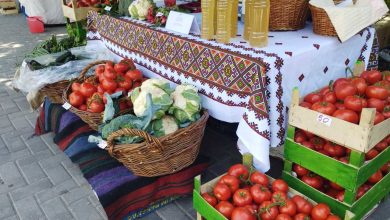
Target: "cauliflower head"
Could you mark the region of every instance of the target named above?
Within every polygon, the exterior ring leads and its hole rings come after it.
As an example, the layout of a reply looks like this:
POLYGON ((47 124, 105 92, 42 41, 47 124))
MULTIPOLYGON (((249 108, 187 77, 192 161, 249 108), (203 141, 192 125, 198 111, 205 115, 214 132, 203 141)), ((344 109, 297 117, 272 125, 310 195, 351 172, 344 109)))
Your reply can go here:
POLYGON ((154 136, 159 137, 164 136, 168 134, 170 134, 178 130, 179 128, 179 127, 174 117, 166 115, 159 119, 152 121, 152 125, 151 125, 154 136))
POLYGON ((192 85, 186 84, 178 85, 175 90, 171 95, 171 97, 173 100, 173 104, 169 111, 179 122, 181 125, 188 122, 192 122, 196 121, 199 117, 199 113, 201 109, 201 99, 198 93, 198 89, 192 85))
POLYGON ((131 94, 131 99, 133 103, 134 112, 136 116, 141 117, 146 115, 149 108, 153 108, 153 119, 157 119, 162 117, 172 104, 173 102, 172 98, 170 97, 171 89, 168 82, 164 80, 156 79, 149 79, 144 81, 141 87, 135 88, 131 94), (147 94, 150 94, 152 98, 152 103, 149 105, 146 100, 147 94))
POLYGON ((145 20, 146 17, 148 13, 148 9, 153 6, 152 2, 149 0, 134 0, 130 5, 128 11, 129 9, 129 13, 131 16, 133 18, 141 20, 145 20))

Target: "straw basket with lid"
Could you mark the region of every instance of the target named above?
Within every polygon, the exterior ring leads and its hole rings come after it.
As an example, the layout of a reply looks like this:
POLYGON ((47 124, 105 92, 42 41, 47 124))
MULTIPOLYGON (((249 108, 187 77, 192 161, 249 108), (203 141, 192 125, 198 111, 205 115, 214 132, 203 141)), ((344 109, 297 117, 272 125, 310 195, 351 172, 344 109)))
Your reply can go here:
POLYGON ((108 138, 107 143, 108 147, 106 149, 110 155, 122 163, 137 176, 141 176, 150 177, 166 175, 179 171, 189 166, 194 162, 198 155, 204 132, 209 115, 207 111, 203 110, 199 119, 191 124, 187 127, 179 129, 173 133, 157 138, 142 130, 131 129, 125 128, 112 133, 108 138), (139 136, 145 140, 141 143, 116 145, 114 139, 122 136, 139 136))
MULTIPOLYGON (((102 113, 94 113, 86 111, 81 110, 72 106, 69 108, 69 112, 70 111, 78 116, 94 130, 98 130, 99 125, 102 124, 103 115, 103 111, 102 113)), ((71 86, 73 82, 77 82, 81 83, 87 80, 91 80, 92 81, 96 79, 96 75, 86 76, 86 75, 89 70, 93 67, 100 64, 104 64, 107 62, 112 62, 107 60, 102 60, 100 61, 96 61, 87 65, 81 72, 79 77, 76 79, 72 81, 64 91, 62 95, 63 100, 65 103, 69 103, 68 97, 71 92, 71 86)), ((116 116, 131 112, 131 110, 129 109, 124 111, 117 113, 116 116)))

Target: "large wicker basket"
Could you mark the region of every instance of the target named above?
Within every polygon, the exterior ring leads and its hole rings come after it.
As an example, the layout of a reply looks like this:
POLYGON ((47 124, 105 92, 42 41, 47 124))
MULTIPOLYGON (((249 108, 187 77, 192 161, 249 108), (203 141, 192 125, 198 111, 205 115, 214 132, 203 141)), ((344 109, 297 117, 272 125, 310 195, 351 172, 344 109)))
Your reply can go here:
POLYGON ((308 4, 309 0, 271 0, 270 3, 270 14, 269 29, 275 31, 294 30, 298 30, 304 28, 309 12, 308 4))
POLYGON ((51 102, 57 104, 63 104, 64 102, 63 97, 62 99, 63 93, 67 88, 70 82, 69 80, 62 80, 57 82, 45 85, 43 88, 41 88, 40 92, 50 99, 51 102))
MULTIPOLYGON (((94 113, 86 111, 80 110, 72 106, 69 110, 70 111, 77 115, 93 129, 97 131, 99 126, 102 122, 103 116, 103 113, 94 113)), ((90 76, 86 76, 87 72, 94 66, 108 62, 107 60, 103 60, 101 61, 97 61, 89 64, 83 69, 78 78, 71 82, 77 82, 81 83, 88 79, 93 81, 96 77, 95 75, 90 76)), ((68 98, 68 97, 71 92, 71 87, 72 83, 70 83, 67 88, 63 93, 63 101, 69 103, 68 98)), ((114 116, 116 116, 130 112, 132 111, 130 109, 121 112, 116 115, 114 116)))
POLYGON ((151 135, 144 131, 132 129, 122 129, 113 133, 109 136, 107 141, 108 147, 106 148, 111 156, 115 158, 122 163, 137 176, 142 176, 149 177, 167 175, 181 170, 190 165, 194 162, 198 155, 207 120, 209 116, 207 111, 203 111, 201 118, 187 127, 179 130, 171 134, 158 138, 151 135), (144 137, 145 141, 141 143, 131 144, 115 145, 114 140, 116 137, 125 136, 127 135, 144 137))

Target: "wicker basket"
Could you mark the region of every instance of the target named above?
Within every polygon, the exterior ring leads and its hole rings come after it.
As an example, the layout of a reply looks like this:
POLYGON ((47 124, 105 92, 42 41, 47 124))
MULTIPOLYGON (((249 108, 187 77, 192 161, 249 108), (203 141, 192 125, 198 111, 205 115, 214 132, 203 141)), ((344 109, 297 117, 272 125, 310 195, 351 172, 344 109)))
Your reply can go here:
MULTIPOLYGON (((320 35, 331 36, 337 36, 337 33, 330 19, 325 10, 322 9, 311 5, 309 3, 309 7, 311 12, 313 24, 313 32, 320 35)), ((333 0, 336 5, 344 1, 345 0, 333 0)), ((353 0, 354 4, 357 1, 353 0)))
MULTIPOLYGON (((93 129, 98 131, 98 127, 102 122, 103 117, 103 113, 94 113, 80 110, 72 106, 69 110, 70 111, 77 115, 93 129)), ((84 68, 77 79, 71 82, 77 82, 81 83, 88 79, 93 79, 97 77, 94 75, 90 76, 86 76, 87 71, 96 65, 103 64, 109 61, 105 60, 101 60, 103 61, 98 61, 91 63, 84 68)), ((69 103, 68 98, 68 97, 71 92, 71 86, 72 84, 70 83, 67 88, 63 93, 63 101, 69 103)), ((131 112, 130 108, 129 110, 123 111, 115 115, 116 116, 131 112)))
POLYGON ((111 134, 108 138, 108 147, 106 148, 111 156, 115 158, 122 163, 137 176, 141 176, 150 177, 170 174, 181 170, 190 165, 194 162, 198 155, 207 120, 209 116, 207 111, 204 111, 200 119, 189 126, 181 129, 171 134, 158 138, 151 135, 144 131, 132 129, 122 129, 111 134), (145 139, 143 143, 116 145, 114 143, 114 138, 125 135, 139 136, 145 139))
POLYGON ((273 31, 297 30, 304 28, 309 13, 308 0, 271 0, 270 3, 270 14, 269 29, 273 31))
POLYGON ((51 102, 57 104, 63 104, 64 102, 62 96, 64 92, 67 88, 70 82, 69 80, 63 80, 50 84, 45 85, 40 91, 43 94, 50 99, 51 102))

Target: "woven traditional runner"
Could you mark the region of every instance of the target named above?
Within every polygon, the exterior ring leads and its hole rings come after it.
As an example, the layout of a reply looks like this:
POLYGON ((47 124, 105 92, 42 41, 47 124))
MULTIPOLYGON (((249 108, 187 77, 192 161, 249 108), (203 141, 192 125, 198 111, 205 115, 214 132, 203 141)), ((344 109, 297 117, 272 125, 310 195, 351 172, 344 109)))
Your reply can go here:
POLYGON ((193 165, 177 173, 160 177, 147 178, 133 175, 129 170, 116 160, 111 157, 106 151, 101 149, 95 144, 89 143, 87 140, 89 135, 96 133, 76 115, 66 110, 60 105, 52 104, 46 99, 36 123, 36 134, 39 135, 49 132, 55 132, 54 141, 59 147, 73 162, 79 166, 81 171, 97 195, 109 219, 134 219, 142 216, 172 201, 178 197, 192 193, 193 187, 193 178, 207 168, 207 160, 203 157, 199 156, 193 165))
MULTIPOLYGON (((355 62, 359 59, 368 63, 375 31, 372 27, 366 29, 346 42, 341 44, 336 38, 321 36, 313 34, 310 23, 305 29, 294 32, 269 32, 269 45, 265 48, 251 48, 239 35, 228 44, 220 44, 213 40, 209 41, 194 35, 184 35, 161 28, 153 27, 148 23, 128 18, 116 18, 91 12, 88 16, 88 31, 89 44, 107 48, 115 54, 118 60, 122 57, 133 58, 140 67, 145 75, 152 77, 162 77, 176 84, 187 83, 196 85, 203 96, 202 102, 209 111, 211 116, 220 120, 228 122, 239 122, 237 133, 239 139, 238 144, 241 152, 250 152, 254 155, 256 168, 265 171, 269 169, 269 146, 276 147, 284 144, 287 113, 293 87, 298 86, 303 95, 326 85, 330 80, 344 76, 346 67, 353 67, 355 62)), ((242 34, 242 24, 238 29, 242 34)))

